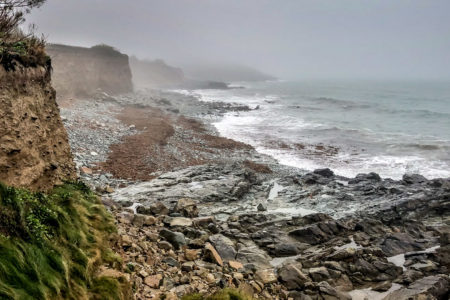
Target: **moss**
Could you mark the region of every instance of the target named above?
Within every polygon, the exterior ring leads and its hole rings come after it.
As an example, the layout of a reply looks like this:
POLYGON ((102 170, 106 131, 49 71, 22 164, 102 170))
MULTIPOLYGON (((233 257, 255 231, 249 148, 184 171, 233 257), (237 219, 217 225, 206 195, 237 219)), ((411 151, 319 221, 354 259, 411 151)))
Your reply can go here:
POLYGON ((98 266, 107 264, 112 267, 120 267, 120 258, 109 247, 109 240, 114 235, 115 229, 112 218, 106 211, 94 194, 83 183, 68 183, 55 188, 50 194, 32 193, 23 189, 17 189, 0 184, 0 254, 0 299, 124 299, 127 292, 127 283, 114 278, 96 277, 98 266))
POLYGON ((199 294, 188 295, 183 297, 182 296, 182 300, 250 300, 254 299, 250 297, 245 295, 241 292, 237 290, 231 289, 225 289, 213 294, 215 295, 206 296, 199 294))

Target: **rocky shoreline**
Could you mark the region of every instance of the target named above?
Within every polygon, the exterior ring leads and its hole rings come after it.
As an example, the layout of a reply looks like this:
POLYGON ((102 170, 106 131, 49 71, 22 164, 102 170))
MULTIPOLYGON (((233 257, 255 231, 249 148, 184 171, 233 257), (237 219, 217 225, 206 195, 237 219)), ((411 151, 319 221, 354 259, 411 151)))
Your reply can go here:
POLYGON ((249 110, 244 106, 200 102, 194 98, 172 93, 152 92, 113 97, 103 94, 95 100, 81 101, 62 107, 61 111, 81 178, 103 195, 103 200, 116 217, 120 238, 115 250, 123 257, 123 268, 134 288, 136 299, 174 299, 194 292, 209 293, 225 287, 237 288, 257 299, 448 299, 450 286, 449 272, 450 268, 450 179, 429 180, 419 175, 405 175, 402 180, 383 179, 375 173, 361 174, 353 178, 336 177, 330 169, 323 169, 310 172, 287 167, 243 144, 219 137, 208 123, 231 111, 249 110), (134 150, 130 145, 144 145, 152 150, 137 157, 129 154, 134 150), (171 131, 162 138, 155 139, 163 123, 154 123, 158 117, 171 131), (133 118, 140 110, 144 116, 151 113, 152 117, 133 123, 133 118), (110 165, 119 160, 123 168, 104 167, 110 159, 110 165), (131 107, 135 110, 125 118, 122 112, 131 107), (143 160, 153 167, 138 169, 143 160), (129 137, 134 137, 134 144, 130 143, 129 137))

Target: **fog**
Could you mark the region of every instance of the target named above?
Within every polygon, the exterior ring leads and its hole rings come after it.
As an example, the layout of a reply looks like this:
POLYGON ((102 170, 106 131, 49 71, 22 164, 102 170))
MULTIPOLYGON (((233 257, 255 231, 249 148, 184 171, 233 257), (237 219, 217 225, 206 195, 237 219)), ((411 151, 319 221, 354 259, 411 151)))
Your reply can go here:
POLYGON ((38 25, 38 33, 45 33, 49 42, 85 46, 90 46, 101 43, 109 44, 128 54, 150 59, 160 58, 175 66, 229 63, 247 65, 284 79, 329 78, 450 79, 450 0, 425 1, 421 0, 339 0, 282 0, 133 0, 48 0, 48 3, 28 16, 28 20, 38 25))

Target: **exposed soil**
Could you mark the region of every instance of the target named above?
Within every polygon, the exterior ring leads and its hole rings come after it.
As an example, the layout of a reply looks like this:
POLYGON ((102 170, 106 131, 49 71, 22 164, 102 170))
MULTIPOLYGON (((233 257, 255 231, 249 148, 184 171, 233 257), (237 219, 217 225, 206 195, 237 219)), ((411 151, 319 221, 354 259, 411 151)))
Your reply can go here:
POLYGON ((166 172, 174 169, 214 162, 228 156, 234 151, 254 149, 246 144, 212 134, 200 121, 164 112, 157 108, 146 107, 128 106, 118 115, 118 119, 130 126, 134 126, 140 133, 124 137, 122 143, 111 145, 109 157, 106 162, 100 164, 101 168, 119 178, 137 180, 149 180, 155 177, 155 172, 161 171, 166 172))

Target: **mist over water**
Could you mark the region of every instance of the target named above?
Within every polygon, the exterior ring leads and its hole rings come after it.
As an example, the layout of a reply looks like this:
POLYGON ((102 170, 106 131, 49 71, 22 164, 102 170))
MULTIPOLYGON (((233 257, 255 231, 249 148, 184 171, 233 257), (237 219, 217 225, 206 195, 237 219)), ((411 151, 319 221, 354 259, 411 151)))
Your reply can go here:
POLYGON ((445 129, 450 128, 450 86, 447 82, 413 81, 408 82, 354 81, 309 81, 307 82, 282 82, 244 83, 245 89, 219 90, 199 90, 187 92, 198 96, 202 101, 214 101, 237 102, 257 109, 249 112, 229 113, 215 125, 222 135, 252 144, 260 151, 278 159, 281 163, 310 170, 315 168, 330 167, 339 175, 350 176, 365 172, 376 172, 383 176, 398 179, 405 173, 419 173, 430 178, 450 176, 450 131, 445 129))

